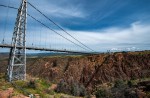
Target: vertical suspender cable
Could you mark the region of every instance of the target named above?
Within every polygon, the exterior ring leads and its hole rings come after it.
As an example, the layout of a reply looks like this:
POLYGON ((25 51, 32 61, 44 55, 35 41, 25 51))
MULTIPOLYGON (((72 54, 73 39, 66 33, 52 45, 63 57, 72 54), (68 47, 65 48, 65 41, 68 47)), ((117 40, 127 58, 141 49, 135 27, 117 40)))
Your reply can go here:
POLYGON ((33 36, 32 34, 33 37, 32 46, 34 46, 34 40, 35 32, 33 30, 33 36))
POLYGON ((4 45, 5 41, 6 31, 7 27, 8 17, 9 10, 10 0, 8 1, 7 12, 5 23, 4 31, 3 36, 3 40, 2 42, 4 45))
POLYGON ((46 47, 47 47, 48 35, 46 31, 46 47))
POLYGON ((46 49, 46 34, 44 34, 45 36, 44 35, 45 42, 44 46, 46 49))
POLYGON ((85 50, 89 49, 88 50, 95 52, 95 51, 84 44, 70 34, 57 24, 49 18, 38 9, 33 5, 32 4, 28 2, 29 5, 31 6, 41 14, 51 22, 64 32, 75 40, 87 49, 85 49, 85 50))
POLYGON ((41 34, 43 26, 42 25, 40 32, 40 47, 41 45, 41 34))

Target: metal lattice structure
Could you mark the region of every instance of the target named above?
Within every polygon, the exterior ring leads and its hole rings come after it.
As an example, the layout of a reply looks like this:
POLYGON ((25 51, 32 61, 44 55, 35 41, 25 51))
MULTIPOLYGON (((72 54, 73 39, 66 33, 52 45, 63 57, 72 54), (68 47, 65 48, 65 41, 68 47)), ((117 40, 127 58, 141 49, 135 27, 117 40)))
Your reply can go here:
POLYGON ((8 79, 10 82, 14 80, 25 80, 26 78, 26 32, 27 16, 27 0, 22 0, 20 7, 19 7, 17 16, 15 25, 13 34, 12 41, 11 45, 13 46, 10 50, 9 62, 7 72, 8 70, 8 79), (21 47, 19 48, 16 47, 21 47))

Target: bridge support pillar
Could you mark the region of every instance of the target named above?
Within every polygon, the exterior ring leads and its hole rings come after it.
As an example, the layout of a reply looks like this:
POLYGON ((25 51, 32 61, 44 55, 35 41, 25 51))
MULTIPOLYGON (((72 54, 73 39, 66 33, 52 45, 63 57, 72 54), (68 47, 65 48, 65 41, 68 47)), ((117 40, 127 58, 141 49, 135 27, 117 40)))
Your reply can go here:
POLYGON ((10 49, 9 62, 7 71, 8 77, 9 82, 16 80, 25 80, 26 78, 26 31, 27 15, 27 0, 22 0, 20 7, 19 7, 17 16, 15 25, 13 35, 11 45, 14 46, 10 49), (17 48, 17 46, 19 46, 22 48, 17 48))

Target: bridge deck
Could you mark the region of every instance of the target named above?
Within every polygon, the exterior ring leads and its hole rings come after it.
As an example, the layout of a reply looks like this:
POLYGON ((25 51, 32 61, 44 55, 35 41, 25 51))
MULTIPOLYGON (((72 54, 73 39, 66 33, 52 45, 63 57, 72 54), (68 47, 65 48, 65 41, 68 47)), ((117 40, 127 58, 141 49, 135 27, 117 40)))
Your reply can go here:
MULTIPOLYGON (((34 50, 47 51, 60 52, 73 53, 86 54, 90 54, 92 53, 86 52, 78 51, 64 50, 55 49, 45 48, 36 47, 26 46, 26 49, 30 50, 34 50)), ((8 44, 0 44, 0 47, 3 48, 13 48, 13 46, 8 44)), ((16 47, 18 48, 22 48, 24 47, 18 46, 16 47)))

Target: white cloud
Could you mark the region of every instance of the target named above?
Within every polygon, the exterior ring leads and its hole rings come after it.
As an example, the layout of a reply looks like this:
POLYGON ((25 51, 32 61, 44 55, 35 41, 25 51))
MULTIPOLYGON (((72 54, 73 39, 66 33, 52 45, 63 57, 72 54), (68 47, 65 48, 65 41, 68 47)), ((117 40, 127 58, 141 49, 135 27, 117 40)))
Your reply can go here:
MULTIPOLYGON (((80 4, 76 5, 72 5, 67 3, 63 4, 64 2, 62 1, 58 3, 55 2, 55 4, 52 0, 53 3, 50 3, 50 1, 41 2, 40 4, 36 2, 35 3, 34 1, 30 3, 37 5, 34 7, 36 7, 41 10, 44 14, 57 17, 64 17, 62 18, 67 17, 77 17, 82 18, 86 16, 86 12, 85 14, 83 10, 82 12, 81 6, 80 4)), ((32 10, 32 12, 30 8, 31 14, 34 10, 32 10)))
POLYGON ((55 6, 57 7, 54 7, 50 9, 49 9, 47 13, 55 16, 56 17, 77 17, 82 18, 86 16, 85 13, 83 13, 80 9, 76 8, 65 9, 61 7, 55 6))
MULTIPOLYGON (((100 51, 104 51, 112 49, 122 50, 124 49, 129 50, 133 50, 133 46, 134 47, 135 47, 134 49, 150 49, 148 46, 149 44, 150 46, 149 40, 150 42, 150 25, 147 25, 139 22, 135 22, 130 25, 130 27, 126 28, 116 27, 108 28, 94 32, 86 31, 75 31, 67 30, 68 34, 69 33, 77 39, 88 46, 95 50, 100 51)), ((56 34, 44 29, 42 32, 45 32, 45 37, 43 36, 41 40, 42 40, 43 43, 47 35, 48 37, 49 35, 49 40, 48 38, 47 42, 52 45, 55 44, 60 45, 60 47, 65 47, 69 46, 73 48, 75 45, 72 44, 60 36, 56 34)), ((77 43, 74 39, 69 37, 68 35, 61 31, 56 31, 60 34, 73 41, 77 43)), ((39 39, 38 37, 37 39, 39 39)))
MULTIPOLYGON (((131 24, 130 27, 125 28, 117 27, 106 28, 98 31, 77 31, 67 30, 70 34, 83 43, 87 45, 95 50, 110 50, 108 49, 117 50, 124 49, 131 50, 134 48, 132 47, 143 49, 150 49, 148 45, 150 45, 150 24, 146 24, 138 21, 131 24), (148 46, 143 46, 146 45, 148 46)), ((68 5, 61 6, 58 4, 53 3, 51 4, 47 4, 48 2, 49 1, 41 2, 30 1, 31 3, 36 5, 37 8, 41 10, 44 14, 48 15, 52 15, 56 17, 77 17, 82 18, 88 16, 89 13, 86 13, 82 10, 81 5, 75 5, 77 6, 69 5, 69 7, 64 7, 68 5), (40 5, 42 6, 37 6, 40 5)), ((71 43, 64 39, 60 36, 54 33, 53 33, 46 29, 43 29, 41 32, 47 33, 42 35, 42 38, 40 38, 38 34, 34 36, 37 38, 33 39, 28 39, 28 41, 27 42, 31 44, 30 42, 34 41, 39 43, 39 41, 40 39, 43 44, 46 42, 51 45, 55 44, 59 45, 56 47, 67 47, 67 46, 73 47, 73 45, 71 46, 71 43), (45 40, 48 36, 49 39, 45 41, 45 40)), ((110 11, 106 13, 106 11, 100 12, 102 13, 102 17, 100 17, 100 19, 104 19, 106 17, 110 15, 124 5, 120 5, 120 6, 115 7, 115 10, 110 10, 110 11)), ((9 10, 9 13, 10 15, 8 20, 11 20, 10 19, 15 21, 17 10, 14 12, 11 11, 13 10, 9 10)), ((42 21, 44 17, 40 17, 39 13, 35 11, 34 10, 29 8, 30 9, 29 12, 31 13, 34 11, 34 15, 38 16, 36 18, 42 21)), ((5 10, 3 10, 1 9, 3 14, 0 15, 0 21, 2 25, 4 18, 5 16, 6 18, 6 11, 5 13, 6 7, 5 10)), ((33 36, 33 32, 40 32, 40 29, 37 29, 40 27, 33 26, 33 31, 30 31, 31 35, 30 34, 26 36, 33 36)), ((71 38, 63 32, 61 31, 56 31, 61 34, 70 40, 74 41, 75 43, 75 40, 71 38)), ((17 4, 18 6, 19 4, 16 0, 9 5, 13 6, 17 4)), ((5 35, 9 36, 13 31, 9 32, 5 35)), ((11 41, 11 37, 10 37, 8 38, 7 38, 10 43, 11 41)), ((29 20, 30 24, 32 24, 32 21, 29 20)), ((1 29, 0 31, 2 32, 5 30, 1 29)), ((102 8, 105 7, 105 5, 103 5, 102 8)), ((1 41, 2 39, 2 38, 0 39, 1 41)), ((48 21, 43 21, 46 22, 48 21)))
POLYGON ((150 36, 150 25, 145 25, 140 23, 134 22, 136 23, 131 24, 131 26, 127 28, 122 28, 118 27, 108 28, 95 32, 83 32, 79 31, 75 33, 74 31, 68 31, 71 32, 73 36, 75 36, 80 40, 87 44, 94 44, 109 43, 107 44, 116 43, 114 44, 121 43, 148 43, 150 36))

